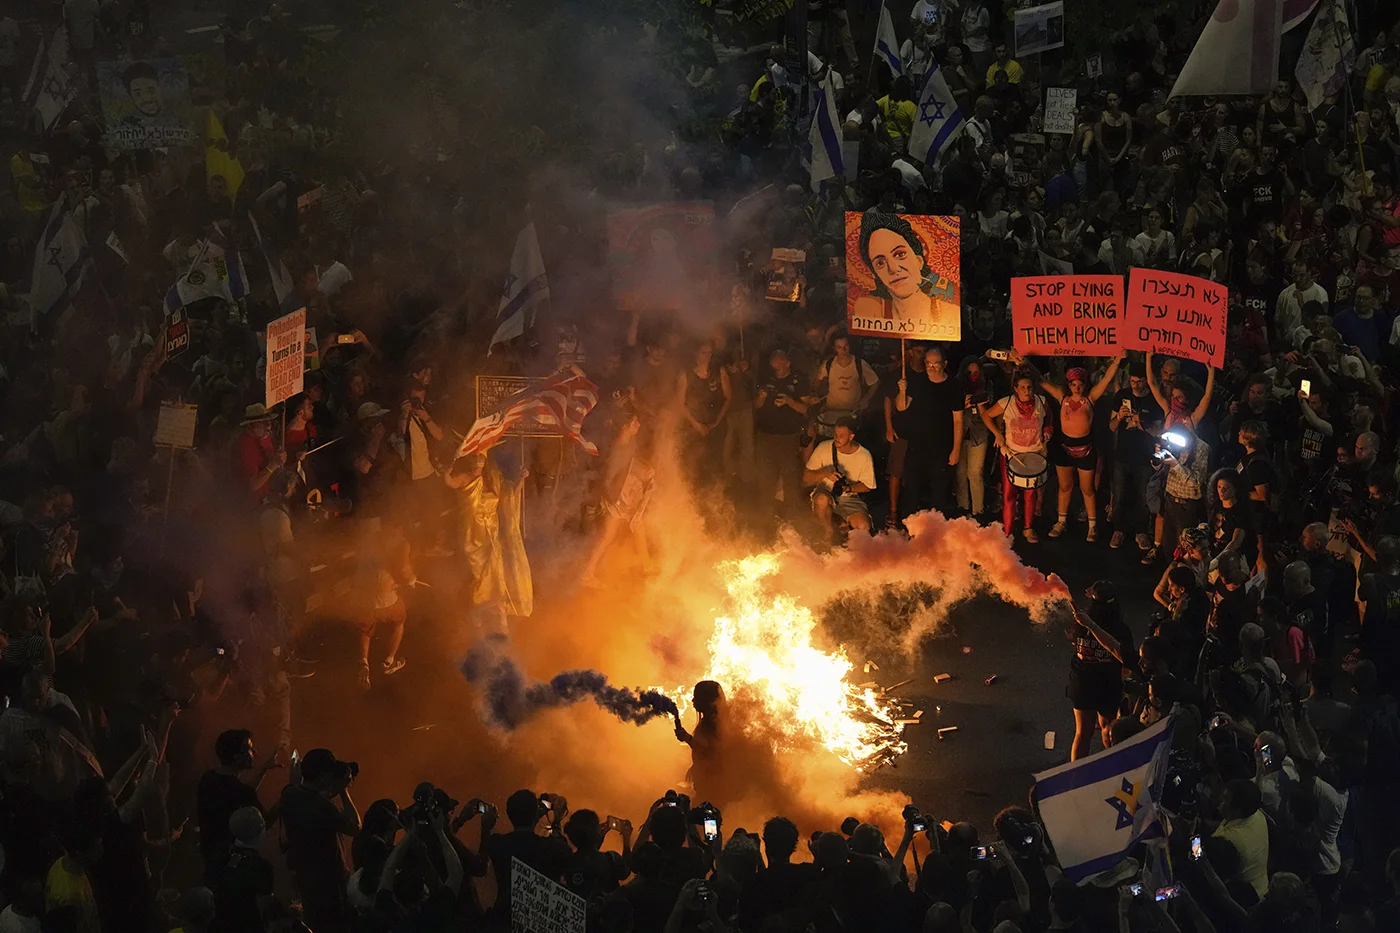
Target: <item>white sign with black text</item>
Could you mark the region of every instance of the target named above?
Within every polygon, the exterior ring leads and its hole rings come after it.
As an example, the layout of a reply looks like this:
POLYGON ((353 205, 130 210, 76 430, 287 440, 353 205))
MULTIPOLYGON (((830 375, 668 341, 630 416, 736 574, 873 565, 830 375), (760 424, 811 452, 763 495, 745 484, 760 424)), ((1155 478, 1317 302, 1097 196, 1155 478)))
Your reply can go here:
POLYGON ((1076 125, 1077 90, 1073 88, 1047 87, 1043 127, 1046 133, 1074 134, 1076 125))

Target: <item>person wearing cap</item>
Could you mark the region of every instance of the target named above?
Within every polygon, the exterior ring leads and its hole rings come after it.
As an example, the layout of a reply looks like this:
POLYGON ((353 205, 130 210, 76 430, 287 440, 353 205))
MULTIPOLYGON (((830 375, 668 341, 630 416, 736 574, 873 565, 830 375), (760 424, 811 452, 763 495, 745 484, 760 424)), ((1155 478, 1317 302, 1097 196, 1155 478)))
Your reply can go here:
POLYGON ((817 444, 807 461, 803 475, 803 484, 811 487, 810 500, 824 539, 829 545, 834 535, 833 516, 849 525, 853 532, 869 534, 871 526, 869 510, 861 495, 875 490, 876 478, 872 454, 855 440, 856 420, 848 416, 838 420, 834 428, 834 438, 817 444))
POLYGON ((233 473, 250 497, 252 503, 261 502, 268 492, 268 483, 274 473, 286 464, 286 451, 278 447, 272 435, 272 423, 277 416, 269 413, 262 403, 254 403, 245 408, 243 419, 233 445, 233 473))
POLYGON ((361 507, 387 485, 395 472, 395 458, 387 456, 385 443, 387 432, 385 417, 390 414, 390 410, 372 401, 364 401, 356 409, 355 434, 350 440, 350 468, 345 486, 346 494, 356 507, 361 507))
POLYGON ((262 930, 263 919, 274 896, 274 868, 259 851, 268 832, 261 809, 255 806, 246 806, 235 811, 228 817, 227 826, 232 842, 214 890, 220 929, 232 933, 249 933, 262 930))
POLYGON ((1101 579, 1085 591, 1091 602, 1085 611, 1072 606, 1074 622, 1069 633, 1075 652, 1071 660, 1068 694, 1074 708, 1075 734, 1071 748, 1071 761, 1084 757, 1091 748, 1092 737, 1096 730, 1101 734, 1105 747, 1109 746, 1107 730, 1117 716, 1123 697, 1122 677, 1124 669, 1135 667, 1137 660, 1132 633, 1124 621, 1113 582, 1101 579))

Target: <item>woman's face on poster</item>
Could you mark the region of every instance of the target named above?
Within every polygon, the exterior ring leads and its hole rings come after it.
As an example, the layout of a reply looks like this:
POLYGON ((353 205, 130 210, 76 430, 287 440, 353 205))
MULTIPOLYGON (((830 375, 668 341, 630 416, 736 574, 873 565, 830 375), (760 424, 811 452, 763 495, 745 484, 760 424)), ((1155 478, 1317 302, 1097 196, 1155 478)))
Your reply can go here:
POLYGON ((919 291, 923 276, 923 259, 901 235, 889 229, 881 229, 874 232, 869 241, 870 261, 875 274, 895 299, 907 299, 919 291))

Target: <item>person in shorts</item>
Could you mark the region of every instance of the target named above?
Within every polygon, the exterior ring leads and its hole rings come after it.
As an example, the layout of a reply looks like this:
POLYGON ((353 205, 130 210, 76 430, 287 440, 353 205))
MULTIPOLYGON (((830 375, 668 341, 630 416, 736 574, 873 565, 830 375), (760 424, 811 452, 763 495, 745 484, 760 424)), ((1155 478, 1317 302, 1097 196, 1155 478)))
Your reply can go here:
POLYGON ((1086 610, 1074 609, 1075 620, 1069 634, 1074 647, 1067 693, 1074 709, 1076 730, 1071 750, 1071 761, 1088 755, 1096 726, 1104 738, 1104 746, 1108 747, 1108 729, 1118 714, 1123 695, 1122 668, 1135 666, 1136 656, 1131 632, 1124 621, 1112 581, 1102 580, 1091 585, 1085 592, 1091 602, 1086 610))
POLYGON ((811 486, 810 499, 824 538, 829 544, 833 539, 835 530, 833 518, 843 521, 855 532, 869 532, 871 526, 868 508, 861 496, 876 488, 874 464, 870 452, 855 440, 856 420, 851 417, 844 417, 835 422, 833 439, 817 443, 806 463, 803 478, 804 485, 811 486))

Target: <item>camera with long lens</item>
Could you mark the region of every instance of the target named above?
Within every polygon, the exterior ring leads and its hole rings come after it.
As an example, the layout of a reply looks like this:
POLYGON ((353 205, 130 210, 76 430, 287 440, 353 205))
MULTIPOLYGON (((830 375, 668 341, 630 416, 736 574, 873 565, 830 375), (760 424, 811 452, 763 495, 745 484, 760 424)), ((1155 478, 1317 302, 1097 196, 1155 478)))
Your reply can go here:
POLYGON ((455 810, 459 802, 429 782, 423 782, 418 785, 413 794, 414 803, 405 809, 404 815, 413 822, 422 825, 429 825, 436 814, 441 813, 445 816, 455 810))
POLYGON ((838 499, 849 493, 850 482, 843 476, 837 478, 833 483, 830 490, 830 494, 833 499, 838 499))
POLYGON ((902 817, 914 833, 921 833, 927 831, 932 824, 932 820, 921 812, 913 803, 906 805, 902 811, 902 817))

